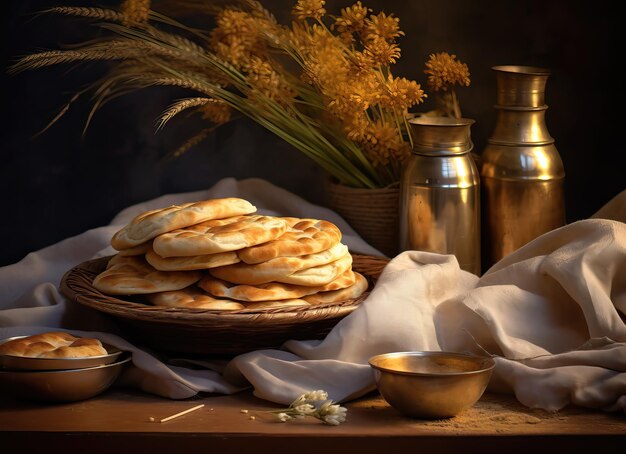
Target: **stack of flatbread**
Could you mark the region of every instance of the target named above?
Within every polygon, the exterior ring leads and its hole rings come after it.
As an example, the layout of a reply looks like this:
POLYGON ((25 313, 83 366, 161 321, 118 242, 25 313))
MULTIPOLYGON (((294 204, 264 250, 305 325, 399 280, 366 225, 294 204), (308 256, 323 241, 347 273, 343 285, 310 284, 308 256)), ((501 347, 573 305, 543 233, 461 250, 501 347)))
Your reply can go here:
POLYGON ((94 278, 93 287, 108 295, 143 295, 152 305, 161 306, 220 310, 233 310, 325 304, 356 298, 368 289, 368 280, 352 268, 352 256, 341 240, 342 234, 335 224, 324 220, 256 215, 256 207, 246 200, 238 198, 223 198, 196 202, 145 212, 137 216, 112 237, 111 244, 119 252, 110 259, 105 270, 94 278))

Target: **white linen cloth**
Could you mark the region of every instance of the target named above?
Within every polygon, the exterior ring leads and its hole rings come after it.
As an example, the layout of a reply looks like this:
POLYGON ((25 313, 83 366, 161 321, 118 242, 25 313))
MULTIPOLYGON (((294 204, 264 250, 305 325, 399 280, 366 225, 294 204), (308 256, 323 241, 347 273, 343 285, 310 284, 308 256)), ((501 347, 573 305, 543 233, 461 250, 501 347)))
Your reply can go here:
POLYGON ((367 359, 378 353, 413 350, 446 350, 492 354, 497 363, 489 389, 513 394, 526 406, 554 411, 570 404, 610 411, 626 410, 626 229, 623 218, 626 190, 590 219, 578 221, 539 237, 493 266, 482 278, 461 270, 454 256, 414 251, 403 252, 391 260, 369 297, 321 341, 287 341, 280 350, 263 350, 240 355, 226 364, 209 358, 194 363, 206 365, 207 369, 190 368, 182 361, 165 364, 152 354, 128 343, 96 312, 66 300, 58 291, 58 283, 65 271, 85 260, 114 253, 109 244, 111 235, 141 211, 186 202, 218 197, 242 197, 254 203, 262 214, 322 218, 336 223, 344 233, 344 241, 354 253, 382 255, 359 237, 336 213, 308 202, 261 179, 237 180, 227 177, 209 190, 164 196, 123 210, 108 226, 97 228, 28 255, 21 262, 0 268, 0 338, 61 329, 80 335, 94 336, 133 353, 133 367, 129 367, 118 383, 174 399, 190 397, 200 392, 233 393, 252 386, 257 397, 286 405, 305 390, 324 389, 334 401, 348 401, 376 388, 367 359))

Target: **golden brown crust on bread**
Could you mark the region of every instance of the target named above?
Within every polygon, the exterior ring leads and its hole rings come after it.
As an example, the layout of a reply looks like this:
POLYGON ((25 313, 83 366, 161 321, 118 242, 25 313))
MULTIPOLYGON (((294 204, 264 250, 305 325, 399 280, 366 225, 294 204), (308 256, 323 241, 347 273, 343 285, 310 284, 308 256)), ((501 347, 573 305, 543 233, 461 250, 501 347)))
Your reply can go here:
POLYGON ((146 294, 164 291, 179 290, 197 282, 202 276, 201 271, 158 271, 148 264, 142 256, 131 256, 127 257, 116 255, 109 262, 106 269, 95 277, 93 285, 96 289, 106 294, 118 295, 146 294))
POLYGON ((296 257, 315 253, 330 249, 341 241, 342 235, 338 227, 329 221, 313 219, 304 219, 289 217, 284 217, 290 228, 278 238, 263 244, 242 249, 238 253, 242 261, 248 264, 255 264, 263 262, 279 257, 296 257))
POLYGON ((144 212, 137 216, 128 224, 113 235, 111 242, 112 246, 118 250, 128 249, 150 240, 163 233, 193 225, 204 221, 254 213, 257 209, 250 202, 239 198, 222 198, 182 204, 144 212))
POLYGON ((289 299, 285 300, 268 301, 258 302, 248 302, 244 303, 246 309, 262 309, 273 308, 290 307, 311 306, 308 302, 303 299, 289 299))
POLYGON ((270 216, 253 215, 235 216, 224 219, 214 220, 204 222, 161 234, 154 239, 153 250, 162 257, 169 257, 192 256, 239 250, 246 247, 263 243, 277 238, 287 230, 287 223, 282 218, 270 216))
POLYGON ((331 282, 327 284, 319 286, 305 286, 279 283, 273 282, 256 285, 234 284, 206 275, 198 282, 198 286, 210 294, 220 298, 227 298, 245 302, 252 302, 281 300, 299 298, 319 292, 336 290, 351 286, 355 283, 355 274, 350 268, 340 276, 331 282))
POLYGON ((226 299, 222 299, 214 298, 195 286, 192 286, 181 290, 164 292, 147 295, 148 300, 155 306, 160 306, 182 308, 202 309, 223 310, 239 310, 246 307, 239 302, 226 299))
POLYGON ((331 282, 351 268, 352 264, 352 255, 348 253, 341 258, 333 262, 327 264, 300 270, 294 273, 284 277, 277 278, 276 281, 291 284, 309 286, 319 286, 327 284, 331 282))
POLYGON ((301 270, 328 264, 337 260, 348 254, 348 247, 341 243, 338 243, 330 249, 323 251, 298 257, 279 257, 260 263, 251 265, 242 262, 221 267, 214 268, 209 272, 215 277, 232 283, 256 285, 280 280, 301 270))
POLYGON ((145 255, 146 261, 156 269, 160 271, 183 271, 207 269, 234 264, 241 261, 235 251, 184 257, 173 257, 163 258, 151 249, 145 255))
POLYGON ((303 299, 313 305, 339 302, 357 298, 367 291, 369 285, 367 280, 364 276, 357 272, 353 272, 356 278, 354 284, 348 287, 342 289, 318 292, 303 297, 303 299))
POLYGON ((23 357, 42 358, 76 358, 98 356, 109 354, 98 339, 86 338, 79 338, 64 332, 49 332, 36 335, 28 336, 12 340, 0 345, 0 354, 23 357))
POLYGON ((126 256, 145 255, 148 251, 152 249, 152 240, 145 242, 133 247, 127 249, 119 250, 118 255, 122 256, 126 256))

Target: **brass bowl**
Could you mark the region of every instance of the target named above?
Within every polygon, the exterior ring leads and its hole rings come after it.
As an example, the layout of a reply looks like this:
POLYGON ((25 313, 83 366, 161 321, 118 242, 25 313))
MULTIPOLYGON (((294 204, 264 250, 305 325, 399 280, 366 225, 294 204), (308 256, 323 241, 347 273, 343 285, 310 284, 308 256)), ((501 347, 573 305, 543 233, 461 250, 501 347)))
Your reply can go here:
POLYGON ((471 407, 480 399, 490 380, 496 362, 491 358, 457 353, 429 351, 416 351, 412 352, 397 352, 378 355, 369 359, 369 363, 372 368, 376 384, 381 395, 391 406, 406 416, 424 419, 437 419, 450 418, 471 407))
POLYGON ((28 400, 55 402, 70 402, 84 400, 95 396, 103 392, 111 386, 120 375, 124 367, 131 359, 130 354, 125 354, 121 359, 113 363, 86 368, 62 370, 0 370, 0 391, 28 400))
MULTIPOLYGON (((118 359, 123 352, 115 347, 105 343, 101 343, 107 351, 106 355, 75 358, 41 358, 25 357, 2 354, 0 354, 0 370, 6 369, 13 370, 61 370, 87 368, 103 365, 110 364, 118 360, 118 359)), ((27 336, 17 336, 0 340, 0 345, 15 339, 26 337, 27 336)))

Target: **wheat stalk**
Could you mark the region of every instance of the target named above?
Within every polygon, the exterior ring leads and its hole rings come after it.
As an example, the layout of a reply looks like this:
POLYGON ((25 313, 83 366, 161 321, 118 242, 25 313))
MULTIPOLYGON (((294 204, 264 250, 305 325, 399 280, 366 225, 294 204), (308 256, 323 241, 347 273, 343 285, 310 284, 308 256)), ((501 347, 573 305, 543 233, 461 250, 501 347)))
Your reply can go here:
POLYGON ((212 101, 210 98, 200 97, 193 98, 188 98, 180 100, 170 106, 161 116, 158 122, 157 130, 159 130, 170 120, 175 116, 187 109, 194 107, 202 106, 212 101))
POLYGON ((208 127, 210 128, 205 128, 195 135, 189 139, 176 149, 166 157, 172 159, 179 157, 190 149, 198 144, 208 137, 217 127, 208 127))
POLYGON ((117 21, 121 21, 123 16, 120 12, 114 10, 94 7, 72 7, 58 6, 60 7, 55 7, 42 11, 42 13, 53 13, 76 16, 96 19, 117 21))

